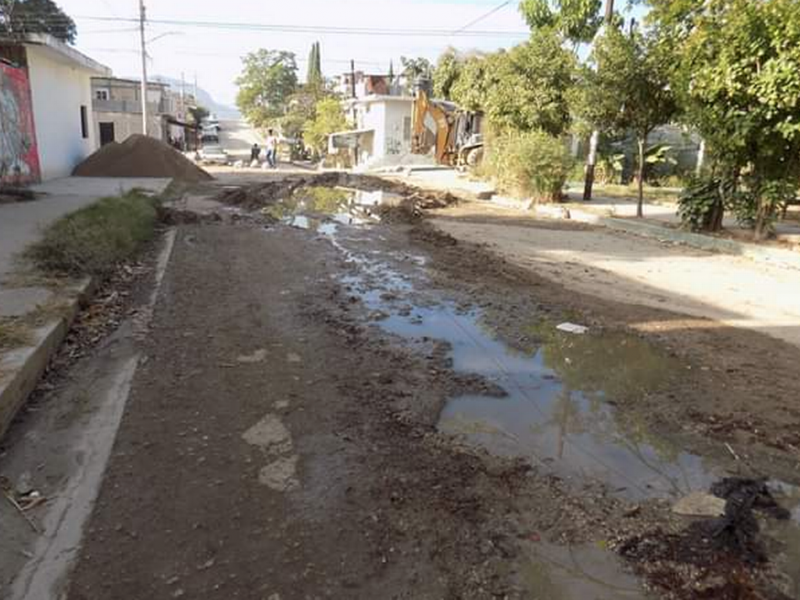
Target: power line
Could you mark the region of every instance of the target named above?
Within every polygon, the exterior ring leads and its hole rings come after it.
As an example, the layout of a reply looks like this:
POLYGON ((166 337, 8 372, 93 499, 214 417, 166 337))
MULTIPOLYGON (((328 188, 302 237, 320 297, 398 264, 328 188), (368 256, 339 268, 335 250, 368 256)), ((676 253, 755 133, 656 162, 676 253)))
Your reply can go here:
MULTIPOLYGON (((300 33, 387 36, 433 36, 438 37, 452 35, 468 37, 529 37, 530 31, 495 30, 482 30, 468 31, 464 28, 455 32, 449 30, 433 29, 412 29, 368 28, 333 26, 320 26, 227 22, 195 21, 171 19, 148 19, 148 24, 161 25, 221 29, 240 31, 263 31, 283 33, 300 33)), ((96 16, 79 16, 75 19, 108 22, 124 22, 137 23, 138 19, 129 17, 125 18, 100 17, 96 16)), ((503 7, 497 7, 494 12, 498 10, 503 7)))
POLYGON ((498 12, 502 9, 511 4, 511 0, 507 0, 487 13, 470 22, 466 25, 457 30, 451 32, 451 35, 456 35, 461 33, 498 12))

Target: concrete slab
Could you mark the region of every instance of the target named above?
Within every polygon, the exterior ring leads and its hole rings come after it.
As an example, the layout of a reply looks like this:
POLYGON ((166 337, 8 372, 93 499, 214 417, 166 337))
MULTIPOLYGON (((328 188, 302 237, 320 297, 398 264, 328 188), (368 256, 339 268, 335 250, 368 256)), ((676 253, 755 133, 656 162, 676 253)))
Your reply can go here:
POLYGON ((30 312, 31 306, 35 307, 44 304, 50 300, 53 294, 47 289, 41 288, 25 287, 27 288, 9 289, 4 289, 0 288, 0 317, 20 317, 30 312))

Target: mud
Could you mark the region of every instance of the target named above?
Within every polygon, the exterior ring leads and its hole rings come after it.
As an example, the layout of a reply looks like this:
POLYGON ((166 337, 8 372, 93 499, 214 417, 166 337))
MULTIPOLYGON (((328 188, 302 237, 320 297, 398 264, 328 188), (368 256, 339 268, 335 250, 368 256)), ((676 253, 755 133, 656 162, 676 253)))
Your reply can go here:
POLYGON ((735 443, 735 458, 719 432, 711 437, 685 413, 738 394, 760 395, 761 380, 746 382, 736 373, 725 373, 735 384, 716 391, 718 373, 703 369, 712 351, 725 364, 743 360, 730 332, 641 335, 626 328, 632 321, 681 316, 582 297, 497 258, 488 249, 444 236, 424 222, 424 203, 446 202, 371 179, 325 174, 221 192, 227 208, 218 220, 179 220, 178 238, 153 327, 141 344, 146 357, 133 382, 130 400, 69 592, 69 598, 485 598, 747 598, 797 598, 800 502, 791 455, 735 443), (728 499, 722 520, 678 517, 670 508, 680 496, 700 488, 728 499), (589 326, 589 334, 580 337, 555 330, 565 320, 589 326), (355 187, 385 194, 387 209, 351 192, 355 187), (730 477, 771 476, 768 482, 734 484, 730 477), (232 220, 231 209, 254 211, 232 220))

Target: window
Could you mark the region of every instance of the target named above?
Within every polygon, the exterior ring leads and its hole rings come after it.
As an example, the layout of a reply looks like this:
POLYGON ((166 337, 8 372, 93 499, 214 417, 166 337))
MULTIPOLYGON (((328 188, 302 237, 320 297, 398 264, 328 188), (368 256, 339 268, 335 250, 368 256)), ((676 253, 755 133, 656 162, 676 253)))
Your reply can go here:
POLYGON ((109 91, 106 89, 99 89, 95 91, 95 98, 98 100, 109 100, 109 91))
POLYGON ((81 126, 82 136, 85 140, 89 138, 88 119, 87 107, 83 105, 80 108, 81 126))

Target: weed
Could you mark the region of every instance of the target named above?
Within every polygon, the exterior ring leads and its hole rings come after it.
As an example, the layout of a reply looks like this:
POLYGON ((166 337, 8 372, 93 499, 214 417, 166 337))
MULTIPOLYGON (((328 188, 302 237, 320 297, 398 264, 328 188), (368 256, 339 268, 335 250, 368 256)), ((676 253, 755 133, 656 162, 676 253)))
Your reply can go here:
POLYGON ((16 349, 31 344, 31 336, 29 328, 18 318, 12 318, 6 317, 0 319, 0 351, 16 349))
POLYGON ((23 256, 43 272, 77 276, 89 275, 106 276, 116 264, 132 256, 142 244, 153 237, 157 220, 156 200, 134 191, 120 196, 105 198, 87 207, 69 214, 55 222, 45 230, 42 239, 27 248, 23 256))

